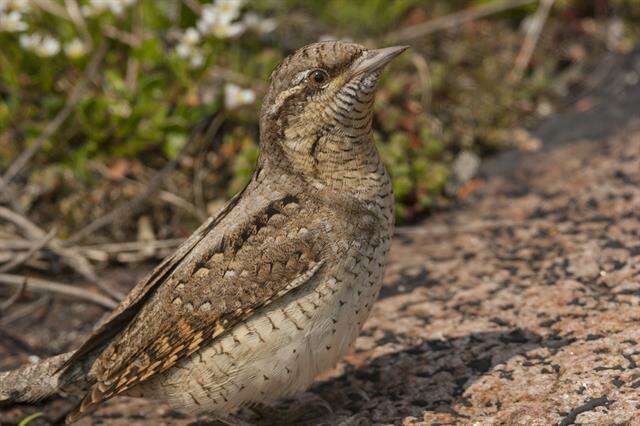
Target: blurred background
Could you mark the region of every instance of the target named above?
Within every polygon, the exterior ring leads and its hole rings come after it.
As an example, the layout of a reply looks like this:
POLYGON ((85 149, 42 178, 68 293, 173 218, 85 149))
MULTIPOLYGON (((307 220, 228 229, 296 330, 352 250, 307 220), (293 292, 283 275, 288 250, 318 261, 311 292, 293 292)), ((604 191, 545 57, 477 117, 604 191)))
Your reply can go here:
POLYGON ((640 35, 640 2, 636 0, 472 0, 324 1, 72 0, 0 0, 0 167, 2 178, 0 197, 15 213, 27 216, 45 230, 55 226, 57 237, 74 241, 128 240, 137 236, 159 239, 185 235, 246 183, 257 157, 258 111, 271 69, 287 54, 308 42, 334 38, 355 40, 372 47, 403 43, 413 48, 387 71, 376 102, 375 138, 393 178, 399 223, 409 223, 470 193, 478 183, 472 178, 482 160, 504 149, 536 151, 542 143, 527 131, 532 125, 562 109, 568 98, 587 89, 598 68, 606 65, 608 56, 632 51, 640 35))
MULTIPOLYGON (((270 72, 290 51, 313 41, 336 38, 354 40, 372 47, 409 43, 413 48, 385 74, 376 104, 374 137, 393 178, 399 223, 409 223, 469 195, 481 182, 473 179, 483 159, 505 149, 537 151, 543 143, 528 131, 536 123, 562 109, 571 97, 588 89, 611 56, 631 52, 640 35, 640 2, 636 0, 494 0, 304 1, 90 0, 0 0, 0 196, 11 213, 27 218, 46 232, 55 228, 55 237, 74 243, 165 240, 187 235, 206 217, 212 214, 249 179, 257 156, 258 112, 270 72)), ((94 251, 95 260, 107 259, 110 253, 94 251)), ((15 252, 0 252, 9 261, 15 252)), ((129 253, 134 261, 145 253, 129 253)), ((160 257, 165 251, 151 250, 160 257)))

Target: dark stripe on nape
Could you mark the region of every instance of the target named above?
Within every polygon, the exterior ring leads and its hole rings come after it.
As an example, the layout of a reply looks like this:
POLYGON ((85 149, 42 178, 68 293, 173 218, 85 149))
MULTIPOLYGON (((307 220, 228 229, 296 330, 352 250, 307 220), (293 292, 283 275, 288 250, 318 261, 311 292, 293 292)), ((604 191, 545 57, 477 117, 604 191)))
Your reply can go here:
POLYGON ((317 44, 319 45, 316 45, 315 53, 319 61, 322 65, 323 69, 325 66, 325 62, 322 53, 323 49, 323 45, 321 44, 317 44))

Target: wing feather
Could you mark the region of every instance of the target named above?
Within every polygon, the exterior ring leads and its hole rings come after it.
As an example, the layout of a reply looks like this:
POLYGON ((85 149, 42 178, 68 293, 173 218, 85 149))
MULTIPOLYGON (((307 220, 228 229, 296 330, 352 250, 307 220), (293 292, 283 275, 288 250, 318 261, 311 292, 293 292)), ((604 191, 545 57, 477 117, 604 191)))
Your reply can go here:
POLYGON ((245 222, 226 233, 220 245, 211 250, 191 249, 189 260, 164 278, 149 303, 143 304, 135 318, 102 352, 91 369, 96 380, 71 419, 81 416, 102 401, 120 393, 172 367, 180 359, 188 356, 269 304, 309 283, 326 262, 321 235, 306 229, 314 225, 304 211, 318 213, 312 209, 301 209, 297 197, 284 197, 270 203, 248 218, 245 222))
POLYGON ((179 246, 175 253, 167 257, 144 279, 138 283, 118 306, 109 316, 59 369, 63 375, 68 368, 79 363, 81 359, 102 346, 113 338, 127 325, 140 309, 141 305, 153 292, 193 249, 229 212, 238 203, 244 190, 231 199, 216 216, 212 216, 207 220, 188 238, 179 246))

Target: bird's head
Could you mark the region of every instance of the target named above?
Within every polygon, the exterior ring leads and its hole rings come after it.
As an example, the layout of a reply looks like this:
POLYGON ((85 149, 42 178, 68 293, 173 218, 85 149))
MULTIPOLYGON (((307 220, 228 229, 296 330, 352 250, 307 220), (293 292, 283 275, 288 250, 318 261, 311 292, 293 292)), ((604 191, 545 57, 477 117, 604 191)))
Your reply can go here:
POLYGON ((270 78, 270 87, 264 99, 261 112, 261 156, 284 161, 295 170, 304 174, 317 173, 323 162, 335 164, 341 161, 351 161, 356 153, 349 150, 370 137, 373 101, 378 81, 385 66, 408 47, 400 46, 377 49, 368 49, 358 44, 336 41, 330 41, 311 44, 298 50, 284 60, 273 72, 270 78))

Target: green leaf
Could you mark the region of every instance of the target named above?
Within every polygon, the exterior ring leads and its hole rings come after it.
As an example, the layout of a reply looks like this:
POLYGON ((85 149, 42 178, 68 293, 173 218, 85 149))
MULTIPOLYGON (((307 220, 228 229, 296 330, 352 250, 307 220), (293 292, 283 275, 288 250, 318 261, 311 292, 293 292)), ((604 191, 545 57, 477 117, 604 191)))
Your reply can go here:
POLYGON ((32 421, 44 415, 43 414, 42 412, 36 412, 22 419, 18 424, 18 426, 26 426, 32 421))

